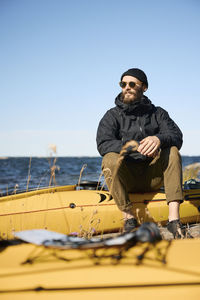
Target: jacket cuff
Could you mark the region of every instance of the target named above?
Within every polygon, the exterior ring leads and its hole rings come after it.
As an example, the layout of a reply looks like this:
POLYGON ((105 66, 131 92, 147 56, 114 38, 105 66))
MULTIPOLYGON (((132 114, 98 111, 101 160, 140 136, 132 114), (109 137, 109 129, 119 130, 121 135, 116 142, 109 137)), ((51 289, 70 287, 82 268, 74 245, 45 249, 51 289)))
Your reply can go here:
POLYGON ((164 139, 162 135, 161 134, 157 134, 155 135, 158 139, 159 137, 160 143, 160 147, 161 149, 164 144, 164 139))

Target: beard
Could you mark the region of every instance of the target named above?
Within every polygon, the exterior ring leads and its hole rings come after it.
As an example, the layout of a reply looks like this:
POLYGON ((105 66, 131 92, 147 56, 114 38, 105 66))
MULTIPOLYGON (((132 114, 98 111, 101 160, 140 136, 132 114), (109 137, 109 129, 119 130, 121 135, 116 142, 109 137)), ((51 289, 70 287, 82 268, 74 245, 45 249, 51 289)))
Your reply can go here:
POLYGON ((121 99, 123 103, 130 104, 141 99, 143 94, 141 90, 135 90, 133 91, 128 91, 122 92, 121 99))
POLYGON ((125 92, 123 93, 122 94, 122 98, 123 102, 127 104, 132 103, 135 99, 135 94, 131 92, 125 92))

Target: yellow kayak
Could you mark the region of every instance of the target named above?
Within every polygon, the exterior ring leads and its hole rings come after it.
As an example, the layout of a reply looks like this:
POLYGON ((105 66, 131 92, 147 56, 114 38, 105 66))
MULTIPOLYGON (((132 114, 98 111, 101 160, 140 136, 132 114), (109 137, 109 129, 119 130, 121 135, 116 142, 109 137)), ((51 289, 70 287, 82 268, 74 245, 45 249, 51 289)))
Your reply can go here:
POLYGON ((183 240, 174 240, 171 242, 164 240, 153 243, 144 243, 140 242, 131 247, 118 248, 114 246, 112 247, 80 249, 61 249, 54 247, 49 247, 39 246, 32 244, 20 244, 6 247, 0 244, 0 296, 1 300, 6 300, 10 299, 21 300, 27 299, 31 300, 50 299, 96 299, 121 299, 124 297, 127 299, 191 299, 195 300, 199 299, 200 291, 200 262, 199 258, 200 248, 200 239, 187 239, 183 240))
MULTIPOLYGON (((66 234, 79 234, 83 236, 90 236, 94 234, 119 231, 123 225, 123 216, 117 207, 113 199, 111 199, 109 192, 104 190, 78 189, 76 185, 54 187, 6 196, 0 198, 0 239, 9 239, 13 238, 13 232, 32 229, 46 229, 66 234)), ((166 203, 165 193, 159 192, 152 193, 136 194, 130 194, 130 198, 134 204, 134 212, 140 224, 144 222, 155 222, 163 225, 167 222, 168 214, 168 207, 166 203)), ((180 213, 182 223, 194 223, 200 221, 200 189, 184 190, 184 197, 185 201, 181 204, 180 213)))

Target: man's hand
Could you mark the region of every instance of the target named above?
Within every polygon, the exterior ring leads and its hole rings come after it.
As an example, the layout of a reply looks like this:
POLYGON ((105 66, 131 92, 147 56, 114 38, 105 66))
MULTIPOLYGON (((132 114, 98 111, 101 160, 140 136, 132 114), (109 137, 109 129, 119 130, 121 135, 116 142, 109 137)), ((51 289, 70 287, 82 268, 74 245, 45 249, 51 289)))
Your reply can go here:
POLYGON ((146 156, 151 157, 155 157, 158 153, 158 152, 160 145, 160 141, 158 137, 154 136, 149 136, 140 141, 140 144, 137 150, 137 151, 146 156))

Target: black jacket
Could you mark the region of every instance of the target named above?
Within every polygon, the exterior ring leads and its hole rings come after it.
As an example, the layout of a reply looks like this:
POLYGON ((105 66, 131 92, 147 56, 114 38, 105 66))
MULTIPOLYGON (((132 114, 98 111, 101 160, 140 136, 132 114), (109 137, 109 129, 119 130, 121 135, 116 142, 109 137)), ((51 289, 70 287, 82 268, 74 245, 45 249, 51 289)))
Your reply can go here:
POLYGON ((103 156, 109 152, 114 152, 119 153, 123 145, 128 141, 132 140, 141 141, 144 137, 156 135, 160 139, 161 145, 161 149, 167 147, 176 146, 179 150, 182 145, 182 133, 178 127, 165 110, 160 107, 155 107, 145 95, 140 101, 135 101, 131 104, 126 104, 121 101, 121 93, 116 97, 115 102, 116 106, 107 111, 103 118, 100 121, 97 132, 97 146, 99 153, 103 156))

